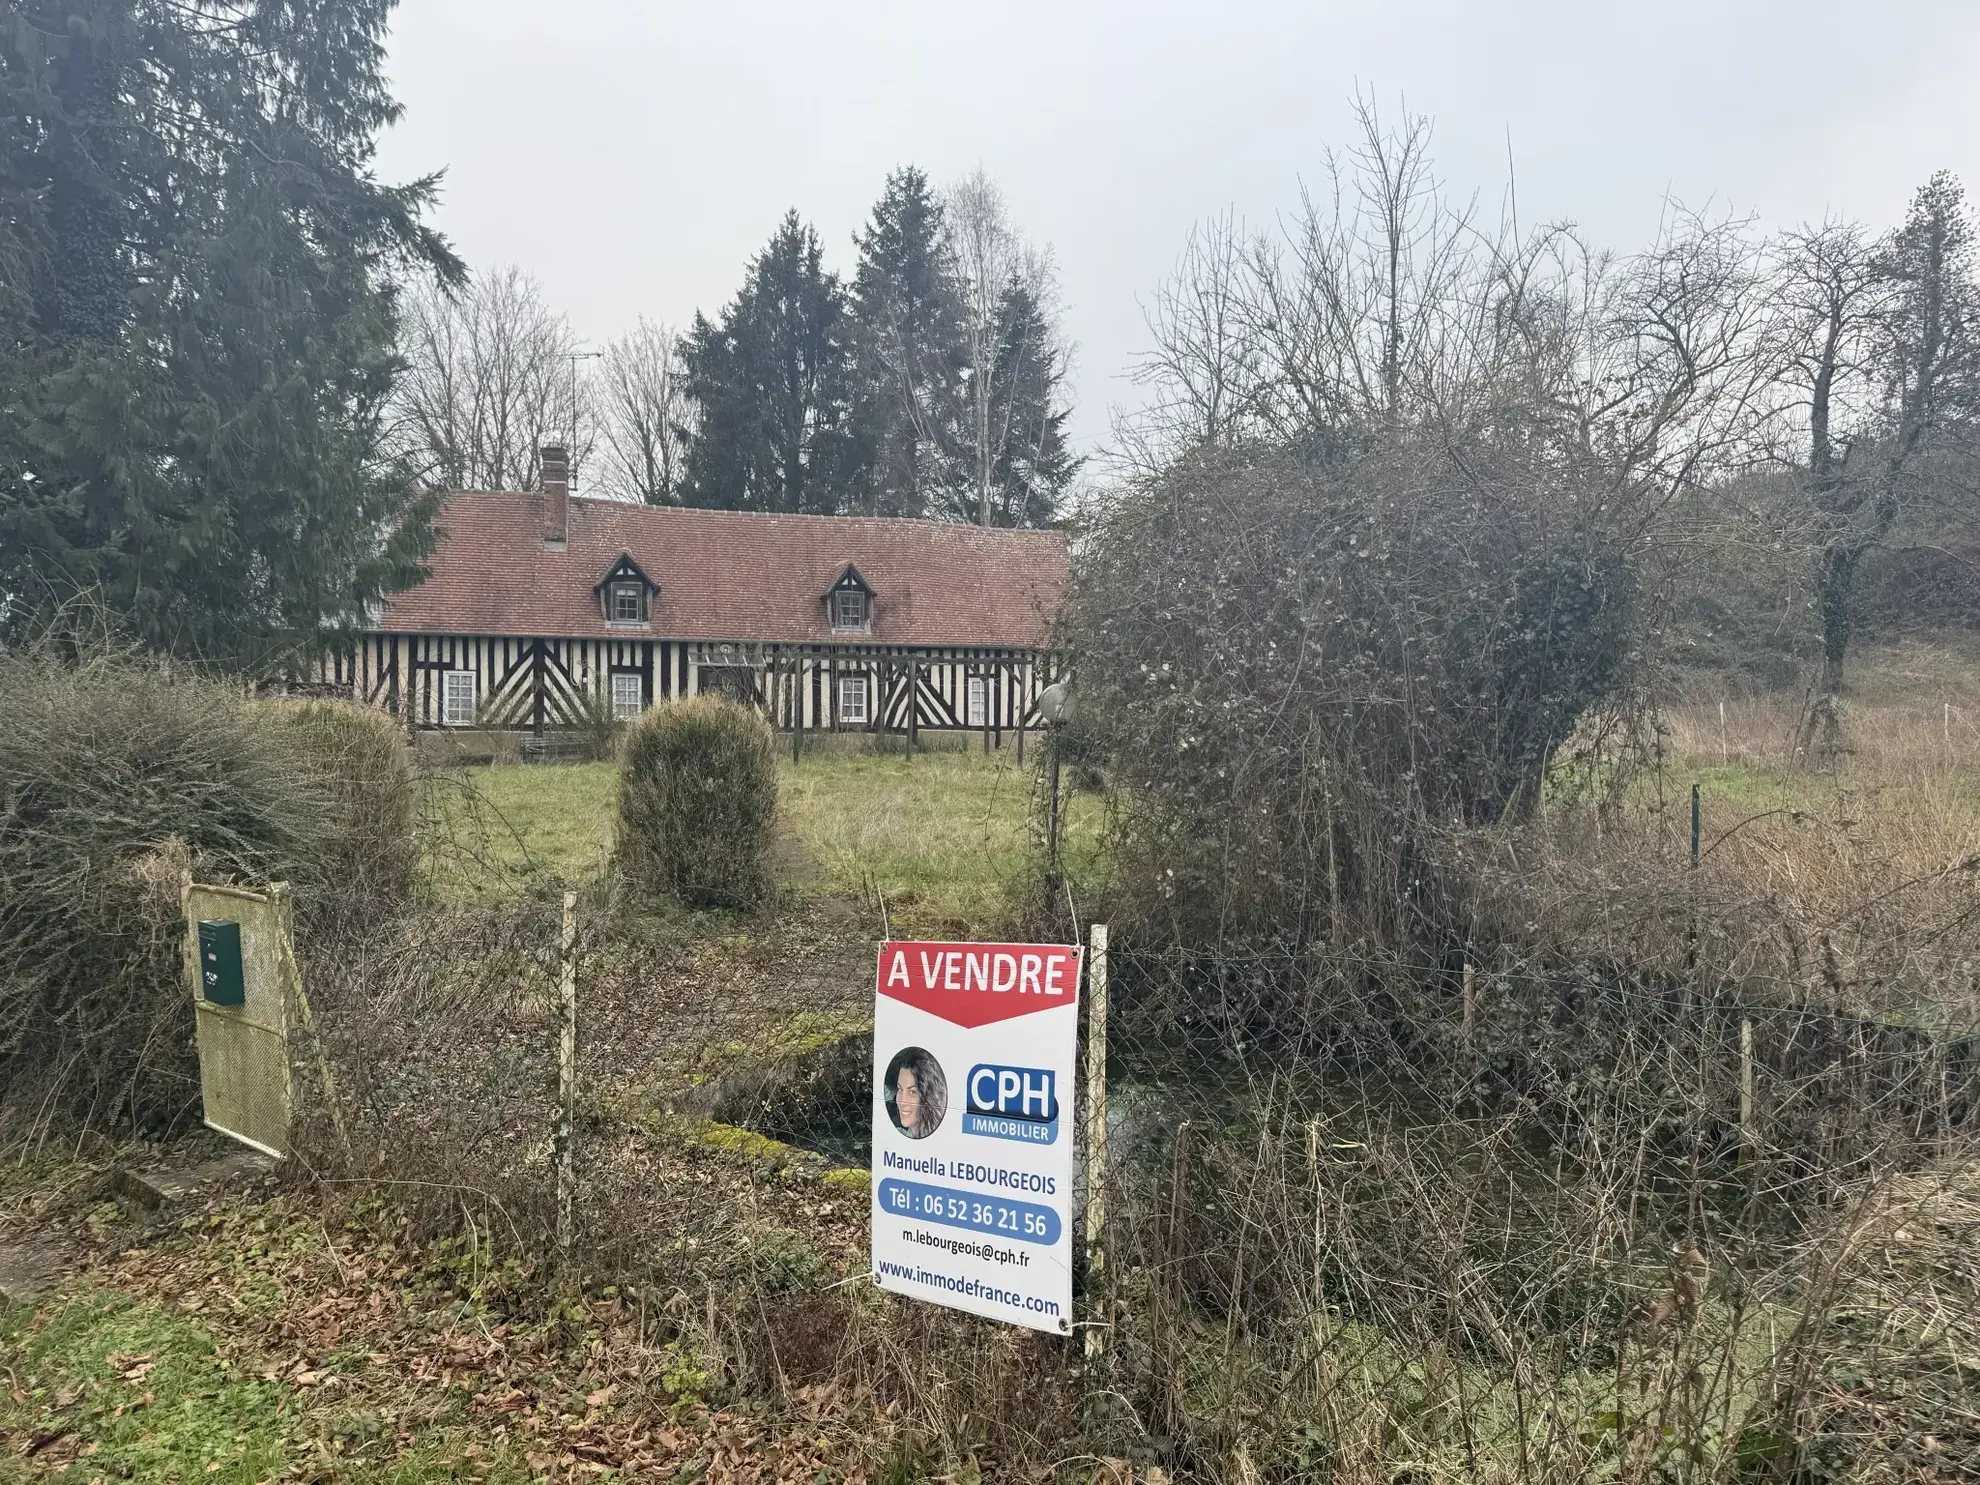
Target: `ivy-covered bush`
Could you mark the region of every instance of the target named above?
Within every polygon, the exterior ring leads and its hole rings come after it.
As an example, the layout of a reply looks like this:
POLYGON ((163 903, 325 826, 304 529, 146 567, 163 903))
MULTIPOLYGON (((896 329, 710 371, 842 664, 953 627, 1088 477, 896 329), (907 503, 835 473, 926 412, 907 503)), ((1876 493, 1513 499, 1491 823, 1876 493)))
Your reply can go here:
POLYGON ((1453 835, 1522 819, 1537 806, 1550 761, 1568 739, 1626 691, 1635 641, 1636 577, 1597 478, 1566 461, 1398 436, 1355 454, 1292 452, 1197 455, 1113 501, 1079 554, 1066 632, 1082 698, 1068 747, 1105 766, 1119 793, 1121 888, 1132 901, 1193 940, 1208 932, 1364 933, 1386 943, 1409 937, 1405 921, 1447 919, 1439 850, 1453 835))

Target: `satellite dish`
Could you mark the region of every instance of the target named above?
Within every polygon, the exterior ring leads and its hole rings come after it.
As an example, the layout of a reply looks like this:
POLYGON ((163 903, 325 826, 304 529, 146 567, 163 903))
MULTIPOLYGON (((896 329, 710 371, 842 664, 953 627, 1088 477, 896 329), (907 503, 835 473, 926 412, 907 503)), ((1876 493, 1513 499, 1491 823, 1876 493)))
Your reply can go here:
POLYGON ((1060 681, 1047 686, 1039 695, 1037 702, 1037 710, 1043 722, 1048 726, 1062 725, 1072 719, 1075 709, 1075 702, 1068 682, 1060 681))

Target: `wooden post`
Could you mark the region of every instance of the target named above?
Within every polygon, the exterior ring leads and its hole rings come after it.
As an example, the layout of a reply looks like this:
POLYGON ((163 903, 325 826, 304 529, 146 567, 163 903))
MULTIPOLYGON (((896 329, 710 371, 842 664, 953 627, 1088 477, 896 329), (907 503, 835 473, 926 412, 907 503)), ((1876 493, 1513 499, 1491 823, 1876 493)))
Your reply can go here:
POLYGON ((576 1044, 576 892, 565 891, 563 898, 559 992, 559 1097, 555 1145, 556 1164, 557 1240, 560 1250, 568 1252, 573 1239, 574 1177, 574 1128, 577 1092, 576 1044))
POLYGON ((1344 928, 1337 855, 1336 830, 1331 794, 1331 786, 1324 758, 1321 769, 1325 827, 1327 834, 1327 858, 1329 901, 1329 931, 1333 945, 1338 948, 1344 943, 1344 928))
POLYGON ((1061 830, 1060 809, 1060 761, 1056 739, 1047 741, 1050 755, 1050 795, 1048 829, 1048 853, 1049 869, 1056 875, 1060 866, 1060 834, 1061 830))
POLYGON ((1462 967, 1462 1019, 1464 1040, 1467 1051, 1472 1049, 1475 1037, 1476 1019, 1475 967, 1467 951, 1462 967))
POLYGON ((906 720, 907 742, 907 756, 912 759, 918 740, 918 709, 919 657, 910 657, 907 667, 907 716, 906 720))
POLYGON ((1027 686, 1023 682, 1012 688, 1007 675, 1006 691, 1010 695, 1016 735, 1016 763, 1021 768, 1024 762, 1026 694, 1027 686))
POLYGON ((1106 1079, 1108 966, 1108 925, 1096 923, 1091 927, 1091 955, 1089 963, 1085 1069, 1087 1100, 1087 1138, 1085 1230, 1089 1322, 1085 1332, 1084 1353, 1088 1361, 1098 1360, 1107 1350, 1112 1321, 1104 1235, 1108 1137, 1107 1132, 1108 1097, 1106 1079))
POLYGON ((1741 1019, 1740 1036, 1739 1107, 1740 1157, 1742 1163, 1751 1161, 1758 1153, 1757 1131, 1755 1125, 1755 1071, 1753 1022, 1749 1014, 1741 1019))
POLYGON ((791 701, 791 737, 792 759, 794 766, 801 758, 801 740, 804 729, 806 676, 803 657, 800 653, 792 658, 791 701))

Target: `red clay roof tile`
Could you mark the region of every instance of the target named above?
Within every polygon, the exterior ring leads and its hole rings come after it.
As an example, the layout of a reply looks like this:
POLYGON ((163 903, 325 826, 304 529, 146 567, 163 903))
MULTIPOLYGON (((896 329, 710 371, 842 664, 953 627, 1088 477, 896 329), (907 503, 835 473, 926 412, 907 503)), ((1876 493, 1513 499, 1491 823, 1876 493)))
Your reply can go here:
POLYGON ((823 594, 851 563, 873 589, 869 643, 927 646, 1038 647, 1065 597, 1069 568, 1067 541, 1061 532, 998 529, 890 518, 798 516, 651 506, 573 497, 565 549, 548 548, 540 536, 538 494, 465 491, 446 497, 434 522, 439 539, 426 581, 385 601, 380 627, 383 631, 540 637, 603 637, 626 632, 605 622, 594 588, 623 552, 659 587, 646 631, 656 638, 774 643, 833 641, 823 594))

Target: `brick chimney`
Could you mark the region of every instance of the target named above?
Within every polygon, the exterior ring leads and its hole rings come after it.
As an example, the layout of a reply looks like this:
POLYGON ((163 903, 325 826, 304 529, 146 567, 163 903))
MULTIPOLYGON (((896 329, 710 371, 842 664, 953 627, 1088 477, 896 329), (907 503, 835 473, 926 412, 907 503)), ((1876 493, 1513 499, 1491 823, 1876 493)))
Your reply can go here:
POLYGON ((546 544, 562 546, 567 540, 569 504, 569 462, 567 450, 561 446, 543 446, 540 451, 541 481, 541 533, 546 544))

